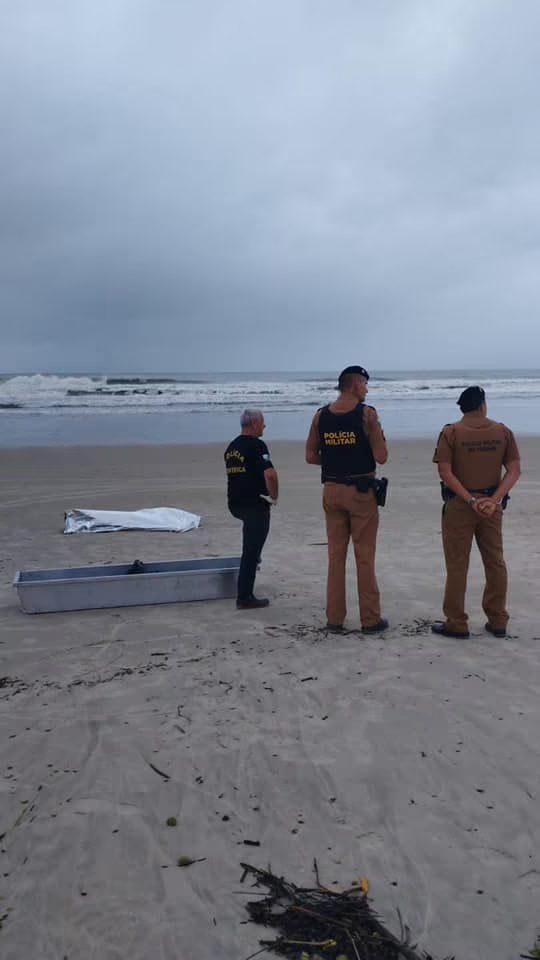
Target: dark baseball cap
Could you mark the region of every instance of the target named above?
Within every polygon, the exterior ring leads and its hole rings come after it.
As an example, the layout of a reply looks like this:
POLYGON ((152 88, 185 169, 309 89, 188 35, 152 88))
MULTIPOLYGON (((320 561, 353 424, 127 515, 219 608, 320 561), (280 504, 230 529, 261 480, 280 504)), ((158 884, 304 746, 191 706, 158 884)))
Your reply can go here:
POLYGON ((470 412, 478 409, 485 400, 485 391, 479 386, 470 386, 463 391, 457 401, 457 403, 463 413, 470 412))
POLYGON ((367 380, 369 380, 369 374, 365 368, 359 365, 352 365, 345 368, 340 374, 338 380, 338 386, 341 385, 344 378, 350 375, 358 375, 363 377, 367 380))

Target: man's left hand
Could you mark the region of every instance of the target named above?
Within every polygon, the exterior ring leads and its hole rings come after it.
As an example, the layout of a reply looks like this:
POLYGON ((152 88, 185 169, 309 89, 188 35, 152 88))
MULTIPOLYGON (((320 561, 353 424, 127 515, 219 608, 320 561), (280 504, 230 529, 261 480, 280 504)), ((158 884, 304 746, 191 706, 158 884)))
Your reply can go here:
POLYGON ((489 517, 493 516, 499 507, 500 505, 491 497, 486 497, 479 499, 475 505, 477 510, 482 516, 489 517))

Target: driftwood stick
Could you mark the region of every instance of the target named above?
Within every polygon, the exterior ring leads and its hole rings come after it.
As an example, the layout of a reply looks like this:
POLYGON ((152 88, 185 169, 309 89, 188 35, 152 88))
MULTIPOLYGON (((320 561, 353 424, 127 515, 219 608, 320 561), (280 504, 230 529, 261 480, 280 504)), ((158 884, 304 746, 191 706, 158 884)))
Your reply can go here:
POLYGON ((165 779, 168 780, 170 779, 170 775, 162 771, 158 768, 151 762, 147 761, 148 764, 152 770, 165 779))
POLYGON ((356 960, 361 960, 360 956, 359 956, 357 948, 353 938, 351 934, 350 933, 348 934, 350 940, 356 956, 356 960))
POLYGON ((265 946, 250 955, 245 959, 247 960, 251 960, 255 957, 261 954, 261 953, 268 952, 268 947, 265 946))

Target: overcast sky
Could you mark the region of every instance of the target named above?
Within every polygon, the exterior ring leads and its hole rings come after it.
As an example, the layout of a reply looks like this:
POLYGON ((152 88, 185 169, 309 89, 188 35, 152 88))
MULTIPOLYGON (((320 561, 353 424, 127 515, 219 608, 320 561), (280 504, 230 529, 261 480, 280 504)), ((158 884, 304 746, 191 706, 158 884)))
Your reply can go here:
POLYGON ((0 371, 98 371, 327 370, 353 362, 377 369, 540 366, 540 124, 538 120, 540 8, 538 0, 157 0, 0 0, 0 371))

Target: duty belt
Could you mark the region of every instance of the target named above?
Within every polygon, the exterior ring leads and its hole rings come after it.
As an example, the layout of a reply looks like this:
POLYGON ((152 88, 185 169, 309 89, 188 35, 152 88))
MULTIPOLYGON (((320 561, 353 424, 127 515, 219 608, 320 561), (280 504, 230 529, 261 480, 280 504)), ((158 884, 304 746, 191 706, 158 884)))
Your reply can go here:
POLYGON ((355 486, 359 483, 366 483, 366 490, 371 486, 370 481, 374 481, 376 478, 371 475, 359 475, 354 477, 350 476, 345 477, 339 476, 325 476, 324 482, 330 482, 342 485, 355 486))
MULTIPOLYGON (((468 491, 472 494, 479 494, 490 497, 494 494, 497 488, 495 485, 491 487, 471 489, 468 491)), ((449 488, 442 480, 441 482, 441 492, 443 500, 448 500, 453 499, 457 494, 449 488)))
POLYGON ((366 493, 372 488, 375 492, 375 497, 378 506, 384 506, 386 502, 386 498, 388 485, 388 481, 386 477, 379 478, 369 475, 361 475, 357 477, 325 477, 325 483, 330 482, 343 485, 354 486, 358 492, 366 493))
MULTIPOLYGON (((497 491, 497 486, 492 486, 490 487, 469 489, 470 494, 477 494, 482 496, 491 497, 497 491)), ((442 480, 440 484, 441 490, 441 495, 444 502, 446 502, 456 497, 455 492, 451 490, 442 480)), ((507 494, 502 498, 501 505, 504 511, 510 498, 509 494, 507 494)))

